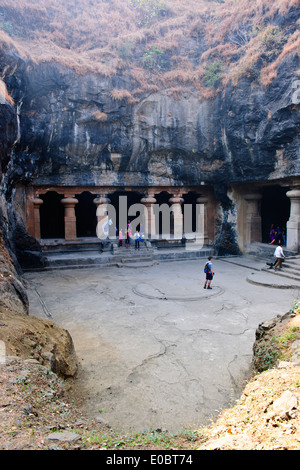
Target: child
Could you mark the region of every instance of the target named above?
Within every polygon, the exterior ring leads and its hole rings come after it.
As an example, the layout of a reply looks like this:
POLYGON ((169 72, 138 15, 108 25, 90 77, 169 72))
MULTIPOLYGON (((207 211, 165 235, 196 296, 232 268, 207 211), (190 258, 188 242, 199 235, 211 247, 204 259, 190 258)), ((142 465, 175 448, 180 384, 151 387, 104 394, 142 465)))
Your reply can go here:
POLYGON ((212 257, 210 256, 208 257, 208 261, 206 264, 207 271, 206 272, 206 278, 204 286, 204 290, 205 289, 207 285, 207 289, 211 289, 210 285, 213 278, 214 273, 213 270, 212 257))
POLYGON ((122 245, 123 237, 122 229, 120 229, 119 234, 119 247, 123 246, 122 245))
POLYGON ((135 245, 135 249, 139 249, 139 245, 140 237, 139 231, 136 230, 135 234, 134 232, 135 245))

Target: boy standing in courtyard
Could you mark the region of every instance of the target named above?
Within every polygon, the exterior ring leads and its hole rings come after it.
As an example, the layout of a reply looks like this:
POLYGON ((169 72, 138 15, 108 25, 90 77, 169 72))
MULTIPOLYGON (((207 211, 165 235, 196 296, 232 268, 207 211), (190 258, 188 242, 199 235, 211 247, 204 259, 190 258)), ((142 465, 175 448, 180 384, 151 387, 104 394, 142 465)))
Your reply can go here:
POLYGON ((211 289, 210 285, 213 278, 214 273, 213 270, 212 258, 210 255, 208 258, 208 262, 206 263, 204 272, 206 273, 206 278, 204 286, 204 290, 205 289, 207 285, 207 289, 211 289))

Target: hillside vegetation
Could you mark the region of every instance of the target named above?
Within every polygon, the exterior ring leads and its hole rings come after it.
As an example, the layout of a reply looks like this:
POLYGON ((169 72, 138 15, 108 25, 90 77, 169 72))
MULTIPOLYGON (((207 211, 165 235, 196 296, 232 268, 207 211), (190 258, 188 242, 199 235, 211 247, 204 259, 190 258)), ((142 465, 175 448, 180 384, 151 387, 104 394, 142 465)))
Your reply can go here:
MULTIPOLYGON (((230 81, 236 85, 242 77, 250 77, 265 86, 269 85, 276 76, 278 67, 287 54, 299 54, 300 46, 299 15, 299 0, 183 0, 80 0, 19 0, 2 0, 0 7, 0 42, 2 49, 15 48, 22 57, 29 57, 33 63, 56 62, 73 69, 79 74, 96 73, 109 78, 122 75, 124 79, 124 86, 114 90, 113 97, 117 100, 126 98, 128 102, 134 102, 145 92, 168 88, 175 97, 179 97, 186 87, 196 89, 199 93, 199 99, 211 97, 230 81)), ((5 75, 13 72, 7 68, 1 73, 5 75)))

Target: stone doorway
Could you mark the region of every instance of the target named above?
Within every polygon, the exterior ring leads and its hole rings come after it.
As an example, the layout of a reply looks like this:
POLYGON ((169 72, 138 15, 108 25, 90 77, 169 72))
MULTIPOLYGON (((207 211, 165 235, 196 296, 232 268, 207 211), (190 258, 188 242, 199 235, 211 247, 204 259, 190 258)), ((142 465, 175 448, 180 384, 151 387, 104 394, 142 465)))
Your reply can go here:
MULTIPOLYGON (((156 221, 156 225, 155 229, 156 233, 159 238, 159 239, 163 239, 170 238, 170 235, 174 233, 174 224, 173 216, 172 212, 170 215, 171 215, 168 228, 170 229, 165 232, 165 228, 163 222, 163 211, 160 211, 157 215, 156 221)), ((171 204, 169 201, 171 197, 169 193, 165 191, 161 191, 160 193, 156 194, 155 193, 156 204, 159 206, 163 206, 163 204, 166 204, 169 208, 171 204)))
MULTIPOLYGON (((186 224, 186 226, 191 225, 192 233, 196 233, 197 229, 196 210, 197 200, 199 197, 199 193, 189 191, 187 194, 182 195, 184 202, 183 202, 185 209, 188 205, 191 206, 191 224, 186 224)), ((186 210, 184 212, 184 217, 187 217, 186 210)))
POLYGON ((40 221, 41 237, 42 239, 63 238, 65 237, 64 220, 64 208, 61 202, 64 196, 54 191, 50 191, 45 194, 41 194, 40 198, 43 202, 40 207, 40 221))
MULTIPOLYGON (((116 216, 115 225, 110 227, 110 234, 112 230, 117 232, 122 228, 123 234, 126 233, 128 220, 131 222, 135 219, 140 215, 138 211, 135 216, 133 213, 129 215, 128 212, 131 206, 135 204, 141 204, 141 200, 143 195, 137 192, 133 191, 116 191, 107 195, 110 201, 110 204, 114 207, 116 216), (122 208, 125 210, 121 213, 122 208)), ((141 230, 144 228, 139 226, 138 225, 137 229, 141 230)))
POLYGON ((91 193, 85 190, 84 192, 75 196, 78 201, 75 208, 76 222, 77 237, 81 238, 92 237, 96 237, 96 228, 97 224, 96 211, 96 206, 93 202, 97 195, 91 193))
POLYGON ((286 232, 286 226, 290 216, 290 199, 286 196, 287 188, 278 185, 263 188, 262 193, 261 207, 262 229, 262 243, 269 243, 270 239, 269 234, 272 223, 275 230, 277 226, 278 226, 286 232))

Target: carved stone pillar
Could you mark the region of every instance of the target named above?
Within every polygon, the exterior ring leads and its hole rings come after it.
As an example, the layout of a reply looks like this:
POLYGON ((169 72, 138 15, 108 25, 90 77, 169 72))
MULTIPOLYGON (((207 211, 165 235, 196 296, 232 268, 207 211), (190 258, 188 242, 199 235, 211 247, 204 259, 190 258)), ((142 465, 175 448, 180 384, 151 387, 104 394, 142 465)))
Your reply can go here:
POLYGON ((245 243, 250 244, 254 242, 261 242, 262 240, 261 220, 260 209, 260 201, 262 197, 259 193, 254 193, 252 194, 248 194, 244 195, 244 199, 247 203, 246 207, 245 228, 245 243))
POLYGON ((196 199, 197 206, 198 205, 199 203, 200 207, 199 208, 197 207, 197 216, 196 237, 198 237, 203 240, 203 244, 208 244, 209 237, 208 236, 208 197, 202 196, 201 196, 196 199))
POLYGON ((65 212, 64 216, 65 230, 65 239, 68 240, 77 239, 76 220, 75 207, 78 202, 77 198, 71 197, 66 197, 61 200, 61 202, 64 206, 64 210, 65 212))
POLYGON ((98 195, 93 201, 93 202, 97 207, 96 211, 97 221, 97 237, 102 240, 109 238, 109 219, 108 206, 111 202, 109 198, 108 198, 104 195, 98 195))
POLYGON ((145 228, 144 236, 150 240, 155 237, 156 237, 155 216, 153 206, 156 202, 156 199, 154 198, 154 194, 148 194, 142 198, 140 202, 145 205, 146 209, 145 228))
POLYGON ((290 213, 290 217, 287 223, 287 242, 286 244, 288 249, 298 252, 300 244, 300 188, 294 188, 286 193, 287 197, 289 197, 291 202, 290 213))
POLYGON ((184 200, 178 195, 174 194, 169 200, 169 202, 171 205, 171 209, 173 216, 173 238, 181 240, 183 236, 183 218, 182 209, 181 207, 184 200))
POLYGON ((40 219, 40 207, 43 203, 43 200, 38 197, 34 197, 36 198, 33 198, 33 216, 32 233, 34 237, 38 240, 40 240, 41 236, 40 219))

